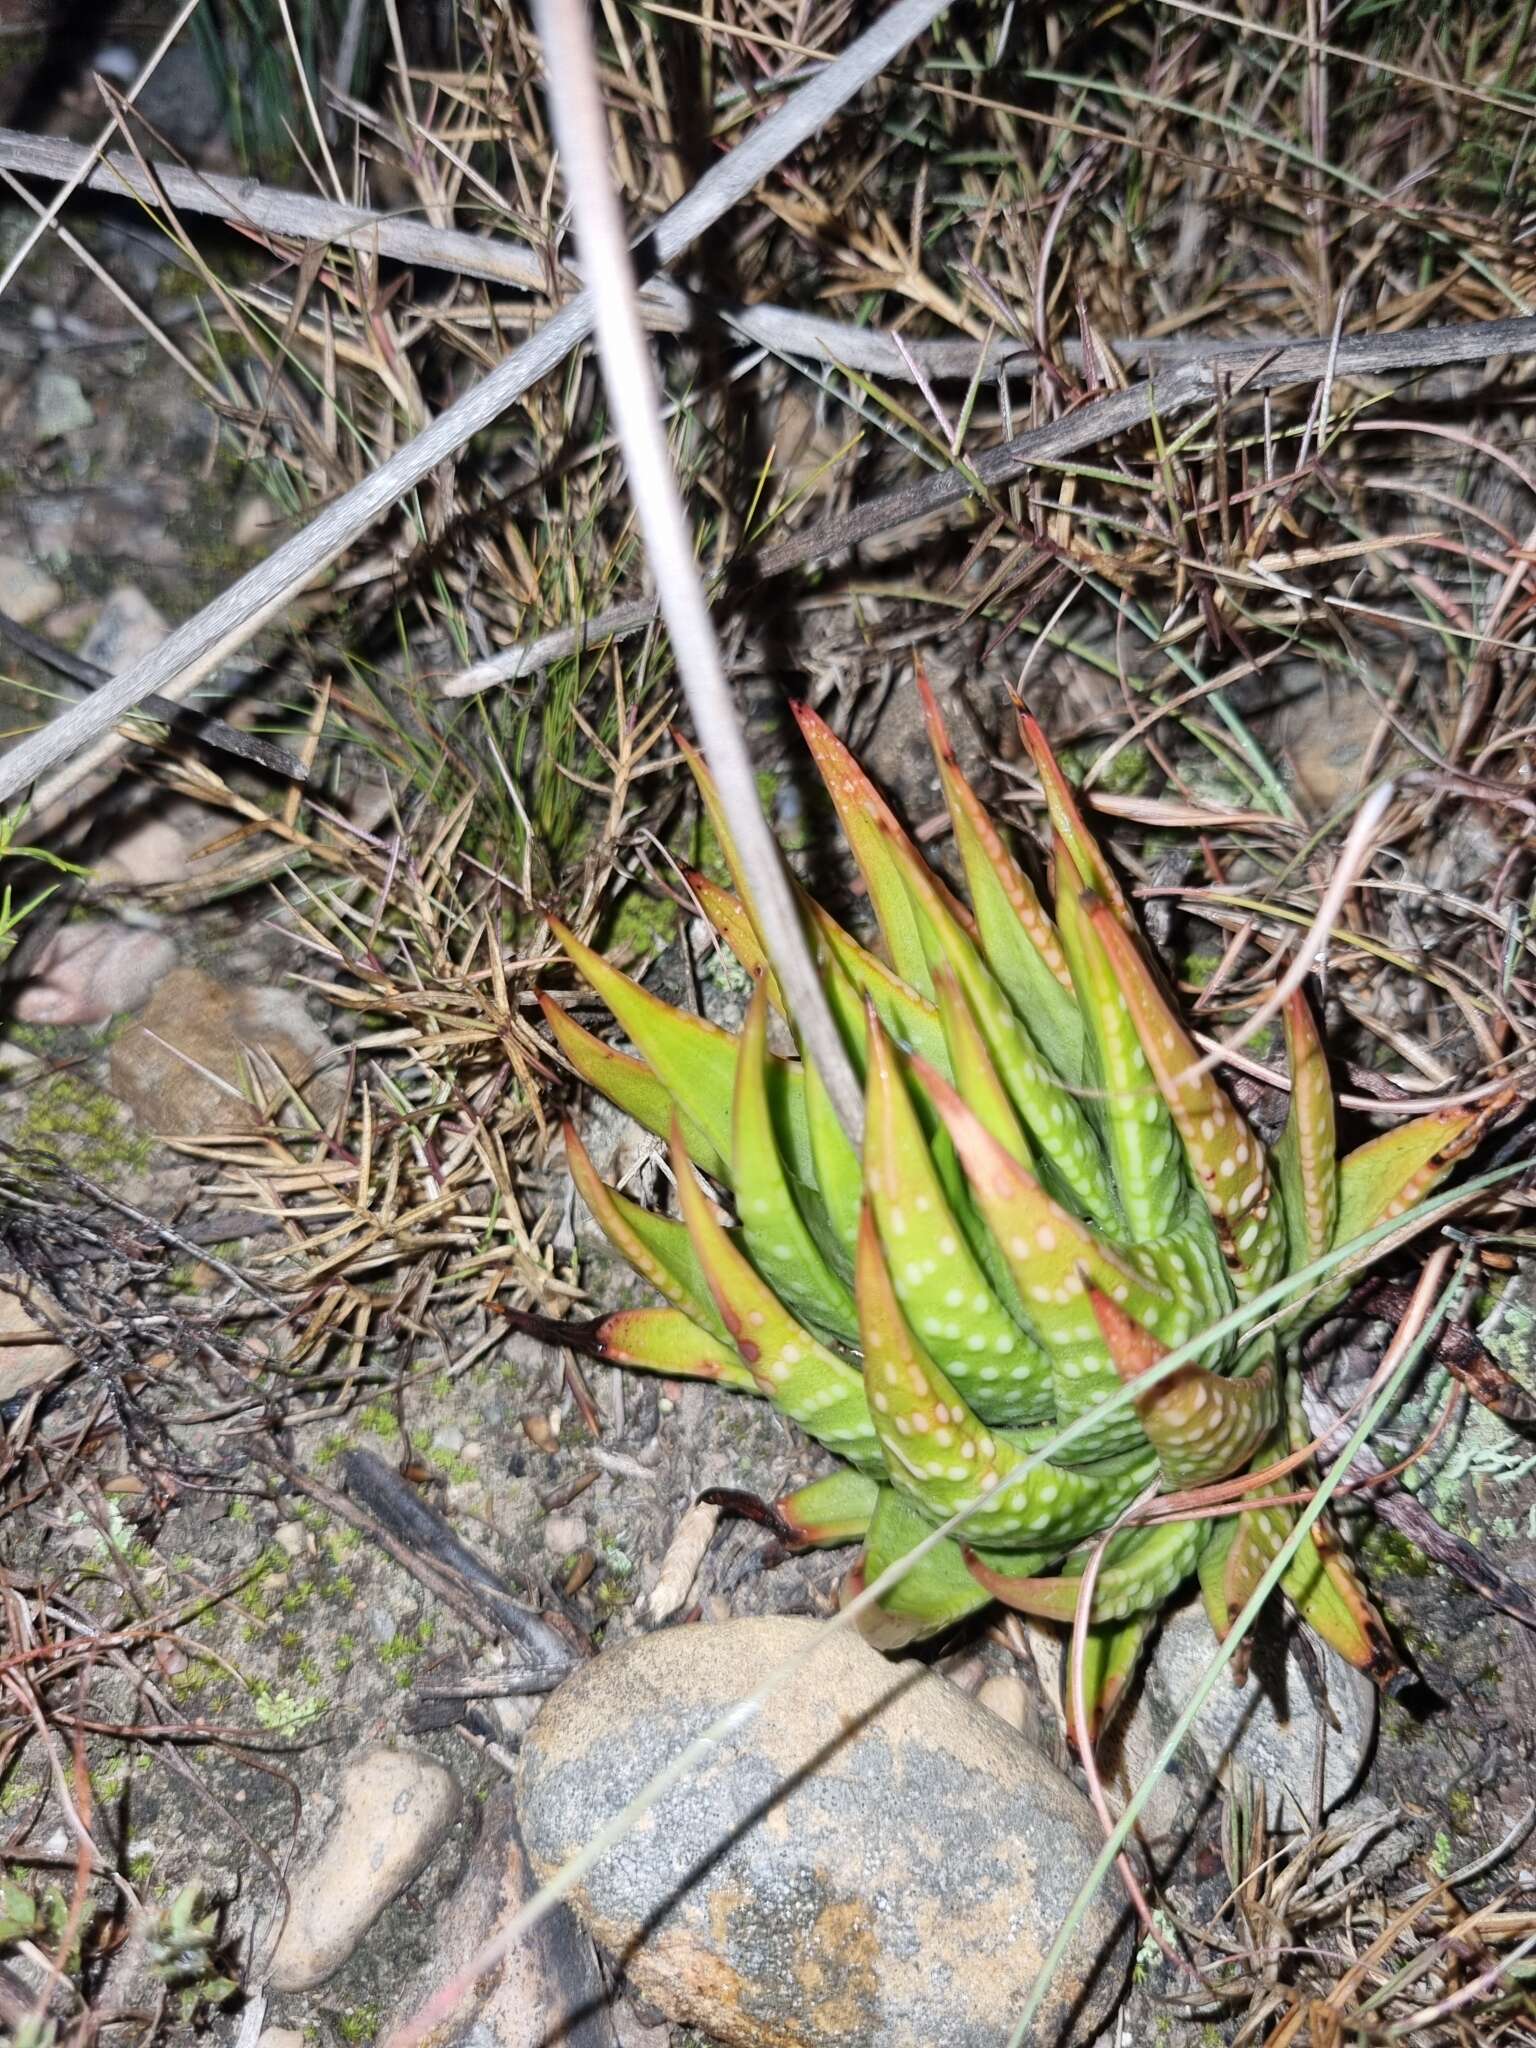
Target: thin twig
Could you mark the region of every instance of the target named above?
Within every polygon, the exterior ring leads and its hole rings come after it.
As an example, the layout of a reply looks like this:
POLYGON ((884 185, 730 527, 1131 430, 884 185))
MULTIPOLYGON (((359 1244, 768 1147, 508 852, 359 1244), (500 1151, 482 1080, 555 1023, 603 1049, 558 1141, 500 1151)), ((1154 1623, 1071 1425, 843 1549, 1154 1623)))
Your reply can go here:
MULTIPOLYGON (((35 789, 32 830, 43 833, 126 744, 109 730, 120 717, 154 691, 181 702, 209 670, 249 639, 371 524, 563 361, 590 333, 593 314, 591 295, 581 292, 385 463, 326 507, 316 518, 92 698, 62 713, 0 760, 0 803, 82 748, 82 757, 35 789)), ((664 267, 741 200, 788 155, 819 130, 943 11, 947 0, 898 0, 882 17, 760 123, 655 225, 644 240, 647 261, 664 267)))
POLYGON ((856 1147, 863 1137, 863 1098, 805 934, 791 884, 762 805, 743 725, 732 698, 661 421, 659 389, 636 302, 635 278, 617 193, 608 166, 608 130, 585 0, 533 0, 547 69, 547 100, 573 210, 590 271, 598 353, 626 470, 687 702, 728 816, 750 889, 752 913, 785 1003, 843 1127, 856 1147))
MULTIPOLYGON (((968 467, 927 474, 745 557, 735 571, 740 587, 757 590, 765 579, 834 555, 914 521, 971 501, 975 480, 992 489, 1017 481, 1039 466, 1054 463, 1144 424, 1155 414, 1162 420, 1214 401, 1218 393, 1215 355, 1085 403, 1055 422, 1028 429, 972 458, 968 467)), ((1336 375, 1405 372, 1536 351, 1536 315, 1342 340, 1336 349, 1336 375)), ((460 697, 510 681, 589 646, 642 630, 656 618, 655 601, 641 600, 600 612, 583 624, 504 651, 461 672, 445 686, 445 695, 460 697)), ((1312 381, 1327 373, 1335 345, 1325 338, 1265 349, 1246 344, 1238 357, 1220 356, 1222 368, 1242 390, 1271 390, 1312 381)))

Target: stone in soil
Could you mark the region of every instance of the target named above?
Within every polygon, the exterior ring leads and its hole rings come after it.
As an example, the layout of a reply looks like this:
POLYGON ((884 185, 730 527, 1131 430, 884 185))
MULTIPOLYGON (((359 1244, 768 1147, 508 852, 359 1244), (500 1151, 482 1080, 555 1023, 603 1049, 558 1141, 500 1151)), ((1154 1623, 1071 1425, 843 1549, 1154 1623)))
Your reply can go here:
POLYGON ((415 1752, 375 1746, 356 1753, 344 1767, 337 1811, 316 1854, 291 1885, 290 1907, 267 1975, 271 1987, 280 1992, 304 1991, 322 1984, 347 1962, 385 1908, 430 1863, 457 1817, 462 1803, 458 1784, 447 1768, 415 1752))
POLYGON ((78 380, 64 371, 46 369, 39 372, 32 383, 30 436, 36 446, 91 426, 94 421, 94 411, 78 380))
POLYGON ((66 1346, 52 1341, 45 1324, 31 1311, 47 1304, 33 1282, 20 1274, 0 1272, 0 1407, 60 1377, 71 1365, 75 1354, 66 1346))
POLYGON ((20 1021, 54 1025, 89 1025, 143 1006, 176 961, 176 944, 167 934, 110 920, 87 920, 62 926, 48 940, 15 1000, 15 1015, 20 1021))
POLYGON ((80 650, 81 658, 111 673, 120 673, 159 646, 169 631, 166 620, 149 598, 133 585, 119 585, 110 592, 80 650))
MULTIPOLYGON (((1377 1699, 1372 1683, 1314 1637, 1312 1643, 1335 1728, 1313 1698, 1292 1643, 1296 1625, 1269 1610, 1255 1638, 1252 1666, 1245 1686, 1234 1686, 1229 1671, 1221 1674, 1196 1719, 1176 1770, 1186 1795, 1203 1805, 1235 1760, 1266 1786, 1269 1826, 1291 1829, 1304 1825, 1314 1809, 1314 1773, 1322 1756, 1322 1811, 1327 1814, 1350 1794, 1362 1775, 1375 1731, 1377 1699)), ((1172 1611, 1164 1618, 1146 1670, 1135 1691, 1129 1725, 1112 1731, 1111 1753, 1125 1752, 1131 1782, 1142 1777, 1201 1679, 1215 1648, 1203 1611, 1196 1602, 1172 1611)))
MULTIPOLYGON (((478 1977, 463 2002, 428 2032, 421 2048, 568 2048, 610 2048, 613 2040, 607 1998, 592 1945, 568 1907, 560 1904, 498 1962, 478 1977)), ((381 2038, 409 2020, 470 1961, 485 1941, 524 1905, 537 1888, 517 1824, 513 1788, 508 1784, 494 1788, 484 1803, 477 1841, 467 1871, 441 1917, 431 1961, 404 1993, 381 2038)))
POLYGON ((11 554, 0 554, 0 610, 17 623, 26 626, 32 625, 62 601, 62 589, 52 577, 25 558, 11 554))
POLYGON ((259 1117, 241 1081, 257 1048, 298 1083, 327 1043, 293 993, 250 985, 226 984, 196 968, 178 968, 163 980, 140 1021, 113 1044, 110 1069, 112 1092, 130 1109, 142 1129, 169 1138, 252 1129, 259 1117))
MULTIPOLYGON (((919 1663, 890 1663, 852 1634, 800 1619, 766 1618, 670 1630, 630 1642, 584 1666, 551 1695, 523 1742, 518 1779, 519 1820, 536 1872, 548 1877, 717 1718, 785 1660, 819 1643, 816 1657, 642 1818, 569 1894, 575 1910, 641 1997, 734 2048, 987 2048, 1009 2037, 1046 1953, 1098 1853, 1102 1834, 1078 1790, 986 1708, 919 1663)), ((1038 2045, 1090 2038, 1119 1997, 1129 1956, 1128 1926, 1117 1891, 1101 1888, 1063 1958, 1031 2037, 1038 2045)))

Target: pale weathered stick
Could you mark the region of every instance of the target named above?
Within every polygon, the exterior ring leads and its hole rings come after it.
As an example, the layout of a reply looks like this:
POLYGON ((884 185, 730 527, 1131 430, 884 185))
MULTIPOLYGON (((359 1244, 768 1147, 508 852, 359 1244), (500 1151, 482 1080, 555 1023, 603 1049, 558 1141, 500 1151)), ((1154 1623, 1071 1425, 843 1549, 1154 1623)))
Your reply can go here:
MULTIPOLYGON (((32 832, 44 830, 84 777, 103 767, 126 743, 109 731, 119 717, 153 691, 180 702, 207 672, 252 636, 379 516, 558 365, 590 332, 592 301, 583 291, 380 468, 342 496, 140 661, 87 701, 68 709, 0 760, 0 803, 14 795, 67 755, 89 747, 82 759, 35 790, 32 832)), ((884 15, 754 129, 655 225, 646 238, 648 254, 664 266, 749 193, 764 176, 826 122, 941 13, 948 0, 898 0, 884 15)))
POLYGON ((609 169, 607 120, 585 0, 532 0, 546 66, 546 101, 591 286, 597 349, 620 448, 684 694, 724 805, 743 869, 751 914, 807 1057, 817 1068, 833 1108, 855 1147, 863 1140, 863 1096, 805 934, 792 885, 765 815, 746 738, 725 673, 662 421, 660 393, 637 303, 636 281, 619 200, 609 169))
MULTIPOLYGON (((1210 353, 1167 373, 1083 404, 1059 419, 1027 430, 969 459, 969 468, 931 472, 749 555, 736 567, 738 576, 753 585, 971 498, 973 476, 994 489, 1145 423, 1154 413, 1165 419, 1218 399, 1225 379, 1237 394, 1314 381, 1333 363, 1335 376, 1413 371, 1536 351, 1536 315, 1381 335, 1309 340, 1264 346, 1214 342, 1210 353)), ((442 693, 452 697, 470 695, 534 672, 581 649, 643 630, 657 617, 655 600, 641 599, 608 608, 585 622, 500 651, 451 678, 442 693)))
MULTIPOLYGON (((265 237, 315 243, 338 243, 370 255, 542 294, 550 286, 550 264, 539 250, 505 235, 483 236, 242 179, 206 174, 159 162, 145 167, 126 153, 111 153, 91 167, 90 152, 68 141, 0 128, 0 168, 49 181, 75 179, 89 189, 221 220, 265 237)), ((990 340, 910 337, 769 303, 748 304, 704 297, 663 276, 652 276, 640 288, 646 326, 668 334, 686 332, 713 318, 770 352, 911 384, 915 371, 936 379, 995 379, 1004 368, 1025 371, 1038 367, 1038 351, 1007 335, 990 340)), ((1182 336, 1113 339, 1106 344, 1122 360, 1175 363, 1251 354, 1269 339, 1201 339, 1182 336)), ((1082 343, 1064 338, 1060 359, 1077 364, 1083 356, 1082 343)))

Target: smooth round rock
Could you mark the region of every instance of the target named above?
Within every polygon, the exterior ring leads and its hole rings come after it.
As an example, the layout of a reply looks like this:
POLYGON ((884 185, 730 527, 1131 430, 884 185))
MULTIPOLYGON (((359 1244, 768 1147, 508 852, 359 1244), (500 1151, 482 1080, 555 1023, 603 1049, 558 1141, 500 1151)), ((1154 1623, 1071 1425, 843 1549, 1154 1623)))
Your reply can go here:
POLYGON ((308 1990, 322 1983, 347 1961, 384 1908, 426 1867, 457 1817, 461 1802, 458 1784, 448 1769, 417 1753, 374 1745, 355 1754, 344 1769, 338 1808, 317 1853, 292 1884, 289 1911, 267 1976, 272 1988, 284 1992, 308 1990))
MULTIPOLYGON (((1008 2039, 1045 1956, 1103 1842, 1088 1801, 995 1714, 919 1663, 890 1663, 855 1636, 810 1620, 760 1618, 676 1629, 633 1641, 583 1666, 550 1697, 522 1743, 518 1814, 533 1867, 547 1878, 723 1712, 787 1659, 820 1642, 818 1653, 760 1711, 665 1796, 568 1896, 595 1939, 617 1957, 636 1991, 666 2014, 737 2048, 988 2048, 1008 2039)), ((1123 1988, 1130 1947, 1122 1897, 1111 1884, 1092 1903, 1057 1973, 1030 2039, 1038 2045, 1090 2038, 1123 1988)))

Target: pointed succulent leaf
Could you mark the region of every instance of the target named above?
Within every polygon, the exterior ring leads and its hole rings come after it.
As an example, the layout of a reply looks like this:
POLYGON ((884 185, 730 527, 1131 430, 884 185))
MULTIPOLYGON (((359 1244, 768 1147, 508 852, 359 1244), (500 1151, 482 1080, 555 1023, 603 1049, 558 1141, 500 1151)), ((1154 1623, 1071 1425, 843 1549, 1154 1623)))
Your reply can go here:
POLYGON ((1455 1108, 1431 1113, 1379 1135, 1347 1154, 1339 1166, 1338 1212, 1332 1244, 1342 1246, 1381 1223, 1401 1216, 1432 1191, 1464 1154, 1480 1128, 1475 1114, 1455 1108))
POLYGON ((760 979, 749 1004, 739 1039, 732 1121, 732 1183, 742 1234, 753 1265, 794 1311, 817 1328, 845 1342, 856 1342, 858 1325, 851 1292, 829 1267, 799 1207, 780 1153, 768 1094, 767 1033, 768 999, 766 985, 760 979))
POLYGON ((780 1015, 784 1015, 784 1003, 755 928, 742 900, 698 871, 685 868, 684 876, 706 918, 749 978, 766 980, 769 1001, 780 1015))
POLYGON ((675 1120, 670 1147, 680 1209, 721 1317, 735 1347, 765 1395, 816 1439, 863 1469, 879 1469, 880 1453, 860 1377, 791 1314, 731 1239, 697 1179, 675 1120))
MULTIPOLYGON (((1119 1621, 1090 1626, 1087 1632, 1083 1671, 1088 1741, 1094 1748, 1111 1722, 1135 1675, 1141 1654, 1155 1624, 1155 1613, 1144 1609, 1119 1621)), ((1082 1740, 1076 1726, 1076 1706, 1069 1659, 1065 1671, 1064 1701, 1068 1739, 1076 1748, 1082 1740)))
MULTIPOLYGON (((1181 1367, 1136 1401, 1137 1414, 1158 1456, 1165 1485, 1171 1490, 1220 1480, 1247 1464, 1259 1444, 1270 1438, 1279 1420, 1278 1380, 1274 1360, 1266 1357, 1245 1379, 1226 1378, 1194 1363, 1181 1367)), ((1095 1286, 1089 1298, 1114 1366, 1123 1382, 1131 1386, 1169 1355, 1169 1350, 1095 1286)))
POLYGON ((650 1211, 602 1181, 573 1124, 566 1119, 563 1130, 568 1169, 576 1189, 609 1240, 636 1272, 676 1307, 723 1339, 727 1334, 685 1225, 679 1221, 650 1211))
POLYGON ((910 895, 924 906, 933 946, 932 971, 948 966, 968 1004, 998 1074, 1030 1136, 1043 1173, 1061 1195, 1106 1227, 1117 1224, 1121 1213, 1096 1134, 1074 1097, 1045 1063, 1025 1025, 982 960, 968 934, 948 915, 920 862, 909 876, 910 895))
POLYGON ((1134 931, 1134 921, 1118 881, 1082 817, 1074 795, 1038 723, 1026 712, 1021 715, 1021 731, 1037 772, 1057 842, 1057 897, 1064 895, 1075 877, 1079 890, 1092 890, 1110 907, 1119 923, 1128 931, 1134 931), (1069 873, 1062 872, 1063 855, 1069 873))
POLYGON ((1326 1058, 1310 1007, 1299 988, 1285 1005, 1285 1025, 1291 1093, 1287 1121, 1273 1156, 1282 1192, 1292 1271, 1319 1259, 1332 1245, 1338 1214, 1338 1177, 1335 1106, 1326 1058))
MULTIPOLYGON (((537 995, 545 1020, 563 1056, 581 1079, 648 1131, 665 1141, 675 1105, 665 1084, 643 1061, 618 1051, 584 1028, 544 991, 537 995)), ((685 1132, 692 1152, 702 1170, 725 1185, 729 1182, 728 1159, 716 1149, 703 1129, 683 1111, 685 1132)))
POLYGON ((1053 1399, 1048 1358, 998 1300, 947 1201, 895 1050, 877 1020, 870 1024, 864 1166, 865 1183, 901 1310, 928 1354, 972 1402, 981 1404, 995 1422, 1036 1421, 1051 1412, 1053 1399))
POLYGON ((551 919, 551 931, 580 973, 605 1003, 688 1122, 702 1131, 729 1184, 730 1114, 736 1062, 736 1043, 729 1033, 699 1017, 677 1010, 613 967, 558 920, 551 919))
POLYGON ((1299 1551, 1281 1578, 1285 1593, 1308 1626, 1351 1664, 1370 1675, 1378 1684, 1389 1688, 1403 1669, 1385 1625, 1368 1596, 1325 1517, 1313 1525, 1299 1551))
MULTIPOLYGON (((1288 1536, 1296 1516, 1290 1505, 1255 1506, 1213 1521, 1211 1538, 1199 1566, 1200 1587, 1207 1615, 1218 1640, 1224 1640, 1288 1536)), ((1259 1451, 1252 1462, 1254 1471, 1267 1469, 1284 1455, 1284 1440, 1277 1433, 1259 1451)), ((1263 1492, 1274 1492, 1273 1486, 1265 1486, 1263 1492)))
MULTIPOLYGON (((947 965, 935 970, 935 991, 950 1061, 949 1072, 960 1096, 994 1138, 1017 1160, 1039 1174, 1031 1145, 952 970, 947 965)), ((1028 1328, 1028 1318, 1013 1275, 967 1187, 959 1218, 998 1298, 1021 1328, 1028 1328)))
POLYGON ((850 1470, 832 1473, 780 1498, 775 1504, 776 1513, 794 1532, 799 1541, 807 1547, 831 1547, 862 1540, 869 1528, 881 1488, 875 1478, 850 1470))
MULTIPOLYGON (((830 960, 859 1005, 872 1004, 886 1030, 903 1046, 935 1061, 943 1070, 946 1060, 944 1038, 934 1005, 856 941, 826 911, 806 897, 804 903, 817 961, 830 960)), ((844 1004, 838 1006, 845 1035, 856 1043, 862 1040, 861 1026, 855 1026, 844 1004)))
POLYGON ((1090 898, 1084 908, 1107 953, 1156 1080, 1173 1115, 1191 1171, 1211 1213, 1239 1298, 1248 1299, 1272 1283, 1284 1268, 1287 1254, 1285 1223, 1261 1143, 1211 1074, 1200 1070, 1200 1055, 1150 972, 1138 946, 1101 903, 1090 898))
MULTIPOLYGON (((1095 1626, 1123 1621, 1131 1615, 1156 1610, 1195 1571, 1208 1538, 1209 1522, 1184 1520, 1125 1530, 1111 1538, 1094 1585, 1090 1622, 1095 1626)), ((966 1560, 975 1579, 997 1599, 1018 1611, 1065 1623, 1074 1622, 1080 1598, 1086 1555, 1073 1558, 1060 1576, 1048 1577, 1013 1576, 970 1552, 966 1560)))
POLYGON ((683 733, 674 728, 672 736, 688 765, 733 884, 737 900, 760 948, 762 944, 761 931, 752 899, 749 881, 718 786, 702 755, 683 733))
POLYGON ((846 1280, 851 1279, 863 1190, 862 1163, 839 1120, 817 1066, 802 1050, 805 1112, 814 1183, 828 1231, 822 1248, 835 1271, 846 1280))
POLYGON ((977 936, 985 961, 1016 1010, 1029 1018, 1035 1040, 1057 1074, 1071 1083, 1080 1077, 1084 1033, 1071 975, 1059 938, 1031 882, 1009 850, 976 793, 961 772, 927 677, 919 666, 918 678, 931 744, 975 912, 977 936))
POLYGON ((702 1326, 678 1308, 621 1309, 600 1320, 595 1329, 600 1356, 608 1363, 642 1369, 669 1377, 706 1379, 735 1391, 756 1394, 761 1392, 753 1375, 734 1350, 717 1333, 702 1326))
MULTIPOLYGON (((1077 1420, 1116 1392, 1120 1384, 1084 1290, 1085 1277, 1171 1345, 1186 1337, 1175 1301, 1054 1200, 994 1138, 948 1085, 919 1068, 920 1077, 944 1120, 978 1202, 1012 1272, 1031 1325, 1050 1354, 1058 1420, 1077 1420)), ((1105 1417, 1098 1431, 1071 1447, 1072 1462, 1145 1440, 1133 1409, 1105 1417)))
MULTIPOLYGON (((968 1571, 960 1546, 945 1538, 920 1559, 882 1597, 874 1617, 861 1621, 861 1632, 880 1649, 892 1651, 951 1626, 990 1603, 990 1598, 968 1571)), ((844 1589, 850 1598, 916 1549, 933 1532, 930 1525, 889 1487, 882 1487, 869 1526, 864 1553, 844 1589)))
MULTIPOLYGON (((835 808, 862 875, 891 966, 901 978, 926 997, 931 994, 922 907, 912 901, 904 878, 911 865, 924 865, 887 803, 842 743, 814 711, 804 704, 791 707, 835 808)), ((934 882, 950 914, 968 929, 971 915, 938 882, 934 882)))
POLYGON ((1128 1232, 1133 1239, 1151 1239, 1166 1234, 1180 1208, 1185 1188, 1185 1171, 1172 1116, 1153 1075, 1116 971, 1078 892, 1066 890, 1057 897, 1062 939, 1070 960, 1091 1052, 1083 1072, 1102 1092, 1098 1112, 1128 1232))
POLYGON ((856 1271, 866 1390, 893 1486, 936 1520, 972 1507, 964 1527, 968 1541, 991 1545, 1022 1545, 1056 1554, 1101 1525, 1137 1496, 1155 1470, 1152 1458, 1134 1453, 1090 1468, 1072 1469, 1043 1460, 1025 1469, 1026 1457, 1049 1443, 1050 1429, 1016 1437, 983 1425, 952 1383, 915 1340, 893 1289, 871 1210, 865 1210, 856 1271))

